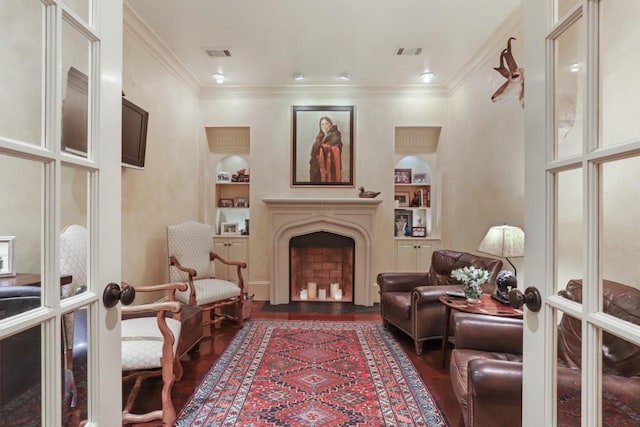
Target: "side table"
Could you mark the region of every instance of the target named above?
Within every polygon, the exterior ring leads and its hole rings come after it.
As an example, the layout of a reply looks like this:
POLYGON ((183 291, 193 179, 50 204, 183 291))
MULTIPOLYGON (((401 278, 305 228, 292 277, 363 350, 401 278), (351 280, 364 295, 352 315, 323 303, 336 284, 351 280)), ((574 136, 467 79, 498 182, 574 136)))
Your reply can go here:
POLYGON ((442 334, 441 359, 441 368, 445 369, 447 358, 447 350, 449 338, 450 318, 452 309, 464 312, 484 315, 506 317, 523 318, 523 311, 504 304, 494 299, 488 294, 482 294, 480 298, 480 303, 474 304, 469 304, 464 297, 460 297, 443 294, 439 298, 440 302, 445 306, 446 310, 445 314, 442 334))

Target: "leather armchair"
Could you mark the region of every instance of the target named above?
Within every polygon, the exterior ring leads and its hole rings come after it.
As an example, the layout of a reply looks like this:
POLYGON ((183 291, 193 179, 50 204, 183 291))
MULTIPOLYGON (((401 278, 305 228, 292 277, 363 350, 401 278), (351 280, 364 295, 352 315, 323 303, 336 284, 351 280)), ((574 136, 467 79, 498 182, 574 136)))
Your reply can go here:
POLYGON ((377 282, 380 288, 380 302, 382 318, 385 325, 392 324, 413 338, 417 355, 422 353, 423 344, 425 340, 442 338, 442 330, 445 311, 444 307, 439 300, 440 295, 448 291, 462 291, 462 285, 450 276, 452 270, 468 266, 490 270, 490 278, 482 287, 484 293, 494 293, 496 285, 495 281, 498 273, 502 267, 502 260, 495 259, 463 252, 448 250, 438 250, 433 252, 429 273, 380 273, 377 277, 377 282))
MULTIPOLYGON (((455 313, 452 324, 456 337, 456 347, 452 352, 450 366, 450 377, 455 394, 460 404, 466 426, 505 426, 522 425, 522 320, 463 313, 455 313)), ((603 425, 633 425, 640 416, 640 347, 609 334, 603 333, 603 374, 602 378, 603 396, 603 425)), ((581 324, 570 316, 563 316, 558 327, 558 425, 580 425, 579 414, 581 373, 581 324)), ((640 324, 640 290, 614 282, 604 280, 603 311, 635 324, 640 324)), ((582 284, 580 280, 571 280, 559 294, 564 297, 578 302, 582 300, 582 284)))

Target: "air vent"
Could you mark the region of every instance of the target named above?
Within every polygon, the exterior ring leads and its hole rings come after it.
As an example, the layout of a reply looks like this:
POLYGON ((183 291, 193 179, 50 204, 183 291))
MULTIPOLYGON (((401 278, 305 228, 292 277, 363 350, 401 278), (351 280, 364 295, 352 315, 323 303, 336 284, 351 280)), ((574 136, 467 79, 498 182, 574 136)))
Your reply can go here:
POLYGON ((209 57, 230 57, 232 56, 230 50, 226 49, 206 49, 205 51, 209 57))
POLYGON ((398 47, 395 52, 396 57, 397 56, 416 56, 421 54, 422 50, 422 48, 416 48, 398 47))

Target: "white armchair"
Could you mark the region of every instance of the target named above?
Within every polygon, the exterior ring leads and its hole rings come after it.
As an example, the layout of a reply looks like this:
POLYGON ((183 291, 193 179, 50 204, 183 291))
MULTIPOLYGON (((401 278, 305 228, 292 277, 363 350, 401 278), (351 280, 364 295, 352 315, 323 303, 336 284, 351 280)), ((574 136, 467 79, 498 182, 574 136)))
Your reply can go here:
POLYGON ((201 306, 203 311, 203 326, 217 323, 225 319, 232 319, 242 325, 243 321, 242 308, 245 292, 243 275, 241 270, 246 268, 246 263, 242 262, 225 260, 213 252, 213 235, 211 226, 196 222, 185 222, 180 224, 167 227, 167 236, 169 263, 169 281, 174 282, 181 282, 188 283, 189 287, 185 292, 176 291, 176 299, 186 304, 201 306), (229 281, 215 278, 215 260, 219 260, 223 264, 236 266, 237 276, 237 282, 229 281), (220 309, 226 306, 233 306, 235 310, 233 315, 222 313, 220 309))
MULTIPOLYGON (((122 313, 125 318, 121 321, 123 382, 135 379, 135 383, 130 390, 123 412, 123 424, 147 422, 153 420, 162 420, 162 424, 167 426, 174 425, 176 414, 171 395, 173 385, 182 371, 179 359, 177 355, 178 340, 181 332, 181 324, 180 320, 166 316, 169 311, 177 315, 181 312, 183 305, 177 301, 167 301, 163 302, 138 305, 122 306, 122 313), (161 375, 163 384, 161 393, 162 409, 142 414, 131 413, 143 380, 150 377, 161 375), (131 317, 126 319, 127 314, 132 316, 155 311, 156 316, 131 317)), ((140 287, 135 288, 135 292, 185 291, 188 286, 184 283, 171 283, 160 285, 140 287)), ((123 289, 129 285, 122 283, 123 289)))

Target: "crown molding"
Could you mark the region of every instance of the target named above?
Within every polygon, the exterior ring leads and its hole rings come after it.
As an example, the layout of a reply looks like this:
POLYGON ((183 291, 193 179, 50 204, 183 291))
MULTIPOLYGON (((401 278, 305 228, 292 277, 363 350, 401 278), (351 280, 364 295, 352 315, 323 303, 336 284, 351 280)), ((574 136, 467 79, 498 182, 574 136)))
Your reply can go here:
POLYGON ((452 96, 466 81, 470 75, 480 69, 484 64, 487 59, 496 57, 497 53, 501 52, 505 45, 505 41, 515 33, 522 30, 524 22, 524 6, 522 1, 494 32, 490 38, 485 41, 478 51, 473 55, 469 59, 449 80, 446 84, 448 91, 448 96, 452 96))
POLYGON ((444 86, 427 86, 417 85, 395 86, 385 86, 381 87, 373 86, 343 85, 289 85, 285 86, 267 86, 255 87, 236 86, 202 87, 200 93, 200 99, 258 98, 275 98, 279 97, 288 98, 293 97, 354 98, 395 98, 448 98, 448 89, 444 86))
POLYGON ((123 29, 137 38, 141 43, 161 65, 165 67, 168 71, 197 95, 201 92, 202 85, 198 80, 177 57, 173 52, 130 6, 126 0, 123 5, 123 29))

